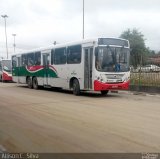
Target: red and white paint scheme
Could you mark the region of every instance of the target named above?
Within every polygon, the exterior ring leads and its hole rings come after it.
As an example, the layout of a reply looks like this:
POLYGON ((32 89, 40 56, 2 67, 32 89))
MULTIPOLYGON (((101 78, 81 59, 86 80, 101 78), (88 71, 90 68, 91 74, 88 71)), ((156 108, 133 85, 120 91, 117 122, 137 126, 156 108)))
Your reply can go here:
POLYGON ((6 82, 7 81, 12 81, 12 77, 11 66, 11 60, 5 59, 7 60, 3 59, 0 61, 0 81, 6 82))
POLYGON ((18 54, 12 56, 12 68, 13 81, 19 83, 27 84, 29 88, 33 88, 37 89, 38 86, 51 87, 57 87, 72 90, 75 95, 79 95, 81 91, 100 91, 103 95, 107 94, 109 90, 125 90, 129 89, 130 75, 129 59, 130 55, 130 45, 128 40, 117 38, 95 38, 93 39, 83 40, 69 43, 53 45, 45 48, 41 48, 18 54))

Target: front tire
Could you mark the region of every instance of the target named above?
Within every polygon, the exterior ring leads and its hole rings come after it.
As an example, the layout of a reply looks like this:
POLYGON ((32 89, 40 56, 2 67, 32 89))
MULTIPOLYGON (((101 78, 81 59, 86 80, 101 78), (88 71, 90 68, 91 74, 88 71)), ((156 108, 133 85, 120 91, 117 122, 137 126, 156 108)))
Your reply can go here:
POLYGON ((34 77, 33 80, 33 87, 34 89, 38 89, 38 82, 36 77, 34 77))
POLYGON ((101 92, 102 95, 107 95, 109 91, 108 90, 104 90, 102 91, 101 92))
POLYGON ((79 81, 76 79, 74 79, 73 82, 73 94, 77 96, 80 95, 80 88, 79 81))

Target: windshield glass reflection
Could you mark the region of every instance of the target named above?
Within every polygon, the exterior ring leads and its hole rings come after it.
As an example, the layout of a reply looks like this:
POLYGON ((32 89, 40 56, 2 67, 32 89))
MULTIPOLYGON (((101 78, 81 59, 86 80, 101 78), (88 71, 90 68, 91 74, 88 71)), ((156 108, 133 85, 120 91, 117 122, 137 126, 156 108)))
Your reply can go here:
POLYGON ((98 71, 105 72, 124 72, 129 71, 129 49, 122 47, 112 47, 106 46, 108 47, 99 47, 97 52, 96 55, 96 60, 95 65, 96 63, 96 68, 98 71))
POLYGON ((7 60, 4 60, 2 64, 3 70, 7 72, 11 72, 11 61, 7 60))

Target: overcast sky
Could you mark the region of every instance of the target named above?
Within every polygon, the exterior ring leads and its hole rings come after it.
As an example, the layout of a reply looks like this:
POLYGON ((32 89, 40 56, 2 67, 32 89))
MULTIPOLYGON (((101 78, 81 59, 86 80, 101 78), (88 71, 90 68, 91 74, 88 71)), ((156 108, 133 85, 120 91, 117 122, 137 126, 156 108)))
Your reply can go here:
MULTIPOLYGON (((17 34, 16 39, 16 52, 21 50, 37 48, 38 47, 50 45, 55 41, 59 43, 67 42, 82 39, 82 8, 83 0, 0 0, 0 15, 6 14, 10 17, 7 20, 7 32, 9 52, 10 56, 13 52, 13 33, 17 34)), ((85 38, 100 37, 100 36, 111 37, 119 37, 122 32, 129 28, 131 29, 136 28, 143 34, 146 40, 146 46, 152 49, 156 50, 160 50, 160 0, 85 0, 85 38)), ((4 19, 0 16, 0 56, 6 57, 5 43, 4 24, 4 19)))

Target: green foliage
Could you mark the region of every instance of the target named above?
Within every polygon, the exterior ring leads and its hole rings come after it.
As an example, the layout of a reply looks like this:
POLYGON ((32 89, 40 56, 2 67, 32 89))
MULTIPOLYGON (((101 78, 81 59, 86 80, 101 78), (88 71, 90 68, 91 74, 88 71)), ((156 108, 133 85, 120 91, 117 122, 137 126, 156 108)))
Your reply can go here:
POLYGON ((123 38, 129 40, 131 49, 131 53, 130 64, 134 66, 135 67, 136 67, 141 64, 145 62, 147 58, 148 54, 147 52, 149 52, 148 48, 146 48, 145 43, 144 35, 136 29, 131 30, 129 29, 125 31, 120 35, 120 38, 123 38))
POLYGON ((160 51, 156 54, 159 55, 160 55, 160 51))

